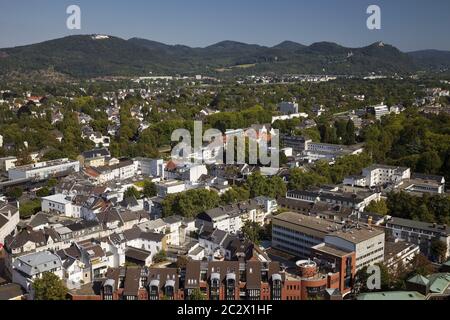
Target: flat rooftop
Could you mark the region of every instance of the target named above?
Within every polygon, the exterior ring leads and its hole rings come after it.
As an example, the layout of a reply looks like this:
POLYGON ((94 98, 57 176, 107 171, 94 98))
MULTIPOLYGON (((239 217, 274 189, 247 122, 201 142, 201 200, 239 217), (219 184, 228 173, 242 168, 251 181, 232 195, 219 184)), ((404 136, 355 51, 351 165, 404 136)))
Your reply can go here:
POLYGON ((301 227, 303 227, 323 232, 328 233, 342 226, 338 224, 327 220, 322 219, 293 212, 286 212, 281 214, 274 217, 272 221, 281 221, 301 227))
POLYGON ((28 171, 37 169, 41 169, 60 165, 74 163, 79 162, 67 159, 57 159, 57 160, 35 163, 23 166, 13 168, 13 169, 10 170, 21 171, 28 171))
POLYGON ((426 300, 425 296, 417 292, 399 291, 395 291, 397 292, 382 292, 366 293, 360 294, 357 298, 357 300, 373 300, 377 301, 388 300, 392 301, 398 300, 396 301, 405 300, 426 300))
POLYGON ((173 186, 182 185, 186 184, 182 181, 178 180, 168 180, 164 181, 157 183, 157 185, 162 186, 168 186, 166 187, 173 186))
POLYGON ((358 228, 354 227, 352 228, 339 230, 332 233, 328 236, 334 236, 348 241, 355 244, 363 242, 383 234, 384 236, 384 231, 382 230, 366 227, 362 227, 358 228))
POLYGON ((68 204, 72 202, 72 201, 68 199, 68 197, 62 194, 55 194, 57 195, 52 195, 47 197, 43 197, 42 200, 45 200, 62 204, 68 204))
POLYGON ((349 251, 345 251, 336 247, 332 246, 328 244, 320 244, 312 248, 314 249, 314 250, 325 253, 330 255, 339 257, 343 257, 349 254, 350 253, 349 251))
POLYGON ((394 170, 398 170, 405 171, 411 169, 407 167, 393 166, 377 164, 374 164, 362 170, 375 170, 379 169, 394 170))
POLYGON ((435 232, 440 232, 449 235, 450 233, 450 228, 447 226, 425 222, 418 221, 400 218, 394 217, 393 217, 387 222, 387 226, 391 225, 395 225, 407 228, 414 229, 419 229, 424 231, 435 232))
POLYGON ((385 244, 385 260, 393 257, 397 255, 410 248, 416 247, 417 246, 413 244, 405 241, 391 242, 393 241, 386 241, 385 244))

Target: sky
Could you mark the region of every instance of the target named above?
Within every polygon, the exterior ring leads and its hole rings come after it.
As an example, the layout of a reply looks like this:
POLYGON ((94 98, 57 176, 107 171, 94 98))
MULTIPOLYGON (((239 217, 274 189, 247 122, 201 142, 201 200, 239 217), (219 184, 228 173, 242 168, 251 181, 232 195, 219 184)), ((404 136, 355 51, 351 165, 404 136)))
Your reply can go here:
POLYGON ((295 41, 306 45, 321 41, 330 41, 349 47, 360 47, 379 41, 391 44, 404 51, 431 49, 450 50, 450 0, 264 0, 77 0, 0 0, 0 48, 30 44, 76 34, 106 34, 128 39, 134 37, 144 38, 169 44, 180 44, 196 47, 203 47, 225 40, 231 40, 268 46, 273 46, 285 40, 295 41), (66 26, 66 21, 69 16, 65 11, 69 5, 78 5, 81 9, 81 30, 69 30, 66 26), (381 9, 381 30, 369 30, 365 24, 369 16, 366 12, 369 5, 378 5, 381 9))

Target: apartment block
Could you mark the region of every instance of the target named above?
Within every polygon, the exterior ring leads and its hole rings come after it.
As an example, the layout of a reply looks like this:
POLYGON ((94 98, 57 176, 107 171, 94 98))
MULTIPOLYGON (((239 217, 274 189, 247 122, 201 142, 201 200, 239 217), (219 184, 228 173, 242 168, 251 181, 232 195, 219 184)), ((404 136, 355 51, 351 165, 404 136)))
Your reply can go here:
POLYGON ((30 179, 28 178, 44 180, 60 173, 67 172, 80 172, 80 163, 77 161, 72 161, 68 159, 59 159, 50 161, 31 164, 29 165, 12 168, 8 171, 9 178, 10 180, 25 179, 30 179))

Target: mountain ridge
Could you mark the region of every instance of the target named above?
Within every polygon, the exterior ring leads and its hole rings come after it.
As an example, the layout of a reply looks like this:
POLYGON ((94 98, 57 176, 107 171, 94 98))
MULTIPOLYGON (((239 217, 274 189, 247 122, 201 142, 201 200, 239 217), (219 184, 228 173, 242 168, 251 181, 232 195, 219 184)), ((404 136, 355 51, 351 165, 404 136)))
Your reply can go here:
POLYGON ((29 45, 0 49, 0 76, 5 77, 12 73, 51 69, 74 78, 84 78, 104 76, 137 76, 151 73, 180 74, 192 74, 196 73, 217 74, 219 69, 242 65, 252 66, 248 68, 232 68, 230 74, 289 73, 365 74, 370 73, 412 73, 422 69, 433 71, 450 67, 450 51, 434 50, 423 50, 411 52, 403 52, 393 46, 380 41, 358 48, 349 48, 333 42, 315 42, 308 46, 287 40, 271 47, 228 40, 218 42, 209 46, 196 48, 183 45, 171 45, 141 38, 131 38, 127 40, 109 35, 74 35, 29 45))

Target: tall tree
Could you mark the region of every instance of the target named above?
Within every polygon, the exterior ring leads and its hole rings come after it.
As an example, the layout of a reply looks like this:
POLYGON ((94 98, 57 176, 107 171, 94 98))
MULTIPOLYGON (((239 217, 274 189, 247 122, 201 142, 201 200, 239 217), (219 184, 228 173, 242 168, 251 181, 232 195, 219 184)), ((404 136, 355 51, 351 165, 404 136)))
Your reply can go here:
POLYGON ((199 288, 195 288, 189 296, 189 300, 197 301, 206 300, 205 294, 203 294, 201 290, 199 288))
POLYGON ((446 243, 438 239, 434 239, 431 244, 431 253, 435 260, 439 263, 445 262, 444 261, 446 257, 448 248, 446 243))
POLYGON ((344 144, 349 145, 355 144, 356 143, 355 136, 355 126, 353 121, 349 119, 346 125, 346 131, 345 135, 344 144))
POLYGON ((36 279, 33 284, 34 296, 34 300, 67 300, 67 289, 62 280, 59 279, 59 277, 52 273, 46 271, 40 279, 36 279))
POLYGON ((149 198, 153 197, 157 195, 157 191, 155 183, 151 182, 153 181, 145 180, 144 183, 144 187, 142 192, 144 196, 149 198))

